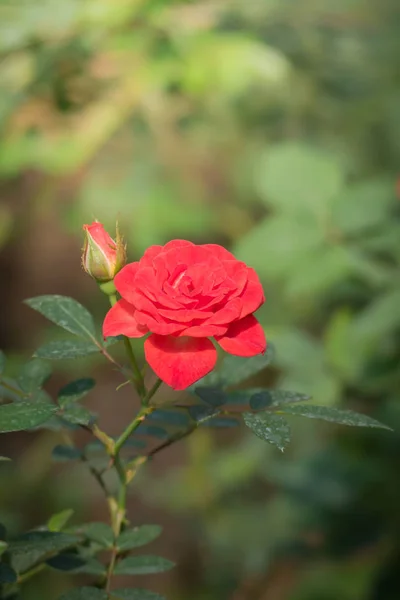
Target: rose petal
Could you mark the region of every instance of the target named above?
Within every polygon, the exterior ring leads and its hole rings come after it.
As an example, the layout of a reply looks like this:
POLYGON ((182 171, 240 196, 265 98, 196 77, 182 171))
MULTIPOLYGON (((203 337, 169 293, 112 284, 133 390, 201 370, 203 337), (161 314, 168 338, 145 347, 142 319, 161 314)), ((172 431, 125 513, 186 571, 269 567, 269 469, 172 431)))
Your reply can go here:
POLYGON ((210 337, 221 336, 225 334, 228 329, 228 325, 200 324, 202 325, 194 325, 187 328, 183 330, 179 333, 179 336, 183 336, 198 337, 198 338, 205 337, 210 337))
POLYGON ((263 288, 256 272, 252 268, 248 268, 248 281, 241 295, 243 306, 241 314, 241 318, 242 318, 256 311, 265 301, 265 297, 263 288))
POLYGON ((226 334, 222 336, 215 336, 215 338, 223 349, 227 352, 238 356, 249 357, 264 353, 267 345, 264 330, 253 315, 249 315, 244 318, 231 324, 226 334))
POLYGON ((153 334, 146 340, 144 345, 146 360, 157 375, 161 379, 168 385, 177 390, 181 390, 185 389, 197 381, 211 371, 215 366, 217 359, 217 352, 210 340, 206 338, 174 337, 157 335, 153 334))
POLYGON ((219 245, 215 244, 205 244, 201 247, 205 248, 210 251, 210 253, 218 258, 223 261, 226 260, 238 262, 234 255, 223 247, 219 245))
POLYGON ((126 301, 122 299, 117 302, 109 311, 106 316, 103 323, 103 336, 106 337, 122 335, 134 338, 142 337, 148 332, 148 328, 138 323, 135 316, 136 311, 134 307, 126 301))
POLYGON ((135 288, 135 283, 134 283, 136 275, 139 269, 139 262, 134 262, 128 264, 123 267, 119 273, 118 272, 114 279, 114 284, 118 291, 124 299, 131 303, 132 300, 132 293, 135 288))

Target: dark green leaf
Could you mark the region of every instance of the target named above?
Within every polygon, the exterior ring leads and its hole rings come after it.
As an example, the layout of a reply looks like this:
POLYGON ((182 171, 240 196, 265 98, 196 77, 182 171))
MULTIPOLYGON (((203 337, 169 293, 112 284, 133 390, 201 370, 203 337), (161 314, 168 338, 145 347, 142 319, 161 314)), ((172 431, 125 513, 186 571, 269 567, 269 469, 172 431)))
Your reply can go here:
POLYGON ((161 557, 148 555, 150 556, 132 556, 124 559, 119 562, 114 572, 119 575, 140 575, 153 574, 167 571, 171 569, 175 566, 173 562, 161 557))
POLYGON ((38 403, 34 403, 25 401, 13 404, 9 404, 0 406, 0 433, 25 430, 34 428, 49 419, 56 411, 57 407, 51 404, 42 402, 38 403))
POLYGON ((223 361, 219 372, 219 376, 222 383, 223 387, 234 386, 248 379, 264 369, 270 364, 274 356, 273 346, 269 345, 265 353, 265 354, 247 358, 230 355, 226 355, 223 361))
POLYGON ((119 537, 117 541, 117 545, 120 551, 130 550, 131 549, 146 545, 158 537, 162 533, 162 528, 158 525, 143 525, 132 529, 124 531, 119 537))
POLYGON ((34 359, 23 365, 23 366, 19 375, 18 380, 19 387, 25 392, 29 394, 41 388, 51 376, 52 372, 51 366, 45 361, 38 359, 34 359))
POLYGON ((61 406, 75 402, 81 399, 85 396, 94 388, 95 384, 95 380, 91 378, 84 378, 71 382, 66 385, 59 391, 58 396, 58 401, 61 406))
POLYGON ((4 371, 6 363, 6 357, 3 351, 0 350, 0 376, 4 371))
POLYGON ((213 407, 218 407, 224 404, 226 400, 226 394, 221 390, 216 388, 206 387, 196 387, 195 394, 205 402, 213 407))
POLYGON ((285 406, 280 412, 287 414, 301 416, 315 419, 319 419, 344 425, 353 426, 378 428, 391 430, 391 428, 368 416, 348 410, 336 409, 338 408, 310 405, 298 406, 285 406))
POLYGON ((34 356, 50 360, 72 359, 86 356, 100 352, 100 348, 93 343, 79 340, 60 340, 47 343, 36 350, 34 356))
POLYGON ((67 462, 73 460, 78 460, 82 458, 82 452, 78 449, 72 446, 64 445, 58 445, 54 447, 52 453, 52 457, 54 461, 61 462, 67 462))
POLYGON ((7 377, 3 377, 0 383, 0 398, 9 400, 14 401, 20 401, 25 395, 23 391, 19 389, 18 383, 14 380, 7 377))
POLYGON ((0 556, 5 552, 8 546, 7 542, 0 540, 0 556))
POLYGON ((84 574, 96 576, 104 576, 106 573, 106 568, 101 562, 94 558, 89 558, 91 559, 85 561, 83 565, 73 569, 74 574, 84 574))
POLYGON ((60 413, 60 417, 69 423, 76 425, 84 425, 86 426, 94 422, 95 422, 96 418, 89 410, 84 407, 77 404, 73 404, 69 405, 65 405, 60 413))
POLYGON ((92 316, 83 306, 72 298, 58 295, 45 295, 29 299, 25 301, 30 307, 39 312, 49 320, 66 330, 77 335, 90 339, 94 338, 96 333, 92 316))
POLYGON ((136 429, 136 434, 141 435, 146 435, 155 437, 159 439, 164 439, 168 437, 168 433, 165 429, 158 426, 142 424, 136 429))
POLYGON ((157 409, 147 417, 147 421, 155 421, 163 423, 167 425, 175 426, 184 427, 189 425, 189 420, 186 414, 177 410, 171 409, 157 409))
POLYGON ((203 422, 199 424, 204 427, 227 428, 236 427, 239 425, 239 421, 236 418, 227 416, 220 416, 222 417, 217 416, 203 422))
POLYGON ((108 600, 109 598, 107 593, 97 588, 93 587, 83 587, 79 588, 72 589, 64 593, 58 600, 108 600))
POLYGON ((16 582, 18 578, 17 574, 12 567, 11 567, 7 564, 0 562, 0 584, 12 583, 16 582))
POLYGON ((53 568, 57 570, 66 572, 75 570, 81 568, 85 565, 86 561, 78 555, 74 553, 70 552, 66 552, 58 555, 46 561, 46 564, 53 568))
POLYGON ((111 596, 111 600, 167 600, 162 596, 152 591, 141 589, 122 589, 113 591, 111 596))
POLYGON ((43 562, 65 550, 78 544, 80 540, 79 537, 68 534, 45 531, 34 531, 26 534, 9 543, 9 550, 11 557, 12 567, 19 573, 24 572, 39 563, 43 562))
POLYGON ((112 547, 114 540, 114 535, 112 530, 110 526, 105 523, 99 522, 93 522, 83 526, 83 533, 89 540, 94 541, 106 548, 112 547))
POLYGON ((290 430, 289 426, 285 420, 277 415, 269 413, 244 413, 243 418, 245 423, 253 432, 257 436, 261 439, 269 443, 274 445, 283 452, 290 441, 290 430))
POLYGON ((279 390, 261 390, 250 397, 250 406, 252 410, 262 410, 266 408, 279 406, 291 403, 308 401, 311 396, 295 392, 279 390))
POLYGON ((64 528, 74 513, 74 509, 67 509, 53 515, 49 520, 47 525, 49 530, 53 532, 58 532, 64 528))
POLYGON ((188 407, 188 411, 192 419, 198 423, 200 423, 210 418, 219 414, 218 408, 214 408, 210 406, 196 405, 188 407))

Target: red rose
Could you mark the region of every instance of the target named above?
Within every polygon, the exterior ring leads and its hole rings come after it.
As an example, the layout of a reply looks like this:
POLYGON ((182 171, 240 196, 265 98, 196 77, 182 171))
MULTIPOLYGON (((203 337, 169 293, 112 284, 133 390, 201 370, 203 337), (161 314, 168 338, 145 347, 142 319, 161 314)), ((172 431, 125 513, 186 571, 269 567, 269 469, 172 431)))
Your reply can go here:
POLYGON ((226 352, 236 355, 248 357, 264 353, 266 349, 266 339, 262 328, 253 314, 265 301, 263 290, 256 272, 238 260, 224 248, 215 244, 198 245, 182 240, 174 240, 163 246, 153 246, 148 249, 141 260, 127 265, 116 275, 114 283, 122 298, 107 314, 103 326, 104 337, 122 335, 134 338, 151 333, 144 345, 146 360, 155 372, 165 383, 178 390, 186 388, 204 376, 214 368, 217 358, 217 352, 209 337, 213 337, 226 352))
POLYGON ((86 235, 85 240, 82 257, 82 264, 85 271, 99 282, 107 282, 112 280, 116 274, 126 263, 126 250, 122 240, 117 229, 117 239, 114 241, 100 222, 94 222, 90 225, 84 225, 83 229, 86 235))

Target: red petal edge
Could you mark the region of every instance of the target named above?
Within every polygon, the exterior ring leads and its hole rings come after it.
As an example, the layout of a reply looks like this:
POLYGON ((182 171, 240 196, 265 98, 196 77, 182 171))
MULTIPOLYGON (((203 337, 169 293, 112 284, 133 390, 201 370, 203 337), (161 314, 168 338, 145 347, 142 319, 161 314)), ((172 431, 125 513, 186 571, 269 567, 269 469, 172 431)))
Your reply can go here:
POLYGON ((267 345, 264 330, 253 315, 249 315, 244 318, 231 324, 226 334, 222 336, 215 336, 215 338, 223 350, 231 354, 245 357, 249 357, 265 353, 267 345))
POLYGON ((185 389, 200 379, 212 370, 215 366, 217 359, 217 353, 211 341, 206 338, 199 338, 164 336, 153 334, 145 341, 144 347, 146 360, 160 379, 175 390, 181 390, 185 389))
POLYGON ((103 323, 103 336, 106 337, 122 335, 133 338, 143 337, 148 332, 148 328, 137 323, 135 316, 135 310, 133 306, 124 300, 122 299, 117 302, 108 312, 103 323))

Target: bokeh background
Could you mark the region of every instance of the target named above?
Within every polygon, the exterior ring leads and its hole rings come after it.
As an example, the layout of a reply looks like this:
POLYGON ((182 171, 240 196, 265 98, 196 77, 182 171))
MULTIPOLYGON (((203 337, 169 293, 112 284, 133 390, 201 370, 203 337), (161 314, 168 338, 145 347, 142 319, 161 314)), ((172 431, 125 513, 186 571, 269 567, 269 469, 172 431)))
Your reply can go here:
MULTIPOLYGON (((8 354, 11 375, 41 342, 58 334, 21 303, 24 298, 46 293, 69 294, 89 307, 101 321, 107 303, 80 267, 81 226, 97 217, 112 231, 118 218, 133 261, 150 245, 181 236, 198 243, 222 243, 259 271, 268 299, 258 315, 277 351, 274 366, 263 374, 263 382, 311 394, 315 403, 353 408, 379 418, 394 428, 396 433, 361 431, 292 419, 293 442, 284 456, 243 430, 223 433, 205 429, 161 455, 139 479, 129 501, 133 523, 162 522, 165 532, 152 549, 178 562, 177 570, 142 582, 173 600, 396 600, 400 597, 400 187, 396 180, 400 169, 400 5, 394 0, 0 0, 0 274, 1 280, 0 345, 8 354)), ((43 523, 58 509, 74 507, 77 521, 108 518, 104 500, 82 467, 51 464, 50 455, 58 433, 2 435, 0 453, 15 458, 13 464, 0 464, 0 518, 13 534, 43 523)), ((136 401, 125 387, 115 395, 118 376, 100 361, 59 363, 49 391, 82 374, 93 374, 99 382, 91 401, 109 432, 117 432, 132 414, 136 401)), ((50 572, 22 590, 25 600, 53 600, 71 581, 50 572)), ((161 389, 160 402, 171 393, 161 389)))

